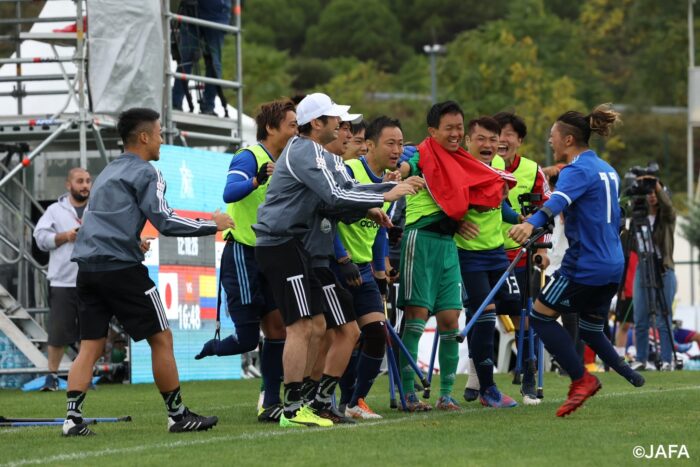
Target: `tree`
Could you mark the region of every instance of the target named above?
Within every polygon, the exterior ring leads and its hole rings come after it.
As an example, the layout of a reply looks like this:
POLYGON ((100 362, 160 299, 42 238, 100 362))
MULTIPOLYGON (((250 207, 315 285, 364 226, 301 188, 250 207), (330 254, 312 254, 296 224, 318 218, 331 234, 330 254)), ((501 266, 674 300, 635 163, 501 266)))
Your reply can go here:
POLYGON ((382 0, 332 0, 322 12, 318 23, 308 29, 304 49, 304 55, 322 58, 353 56, 363 61, 374 60, 382 71, 395 70, 410 53, 410 49, 403 44, 400 23, 382 0))
POLYGON ((288 50, 293 54, 297 54, 303 47, 308 26, 317 22, 323 3, 319 0, 298 0, 286 2, 275 0, 256 0, 247 3, 243 12, 242 21, 245 36, 247 41, 276 47, 282 50, 288 50))
MULTIPOLYGON (((289 72, 290 61, 287 53, 268 46, 249 43, 243 43, 243 82, 244 112, 253 114, 259 104, 289 95, 292 88, 292 76, 289 72)), ((235 45, 233 38, 229 36, 225 43, 222 55, 223 79, 235 79, 236 74, 235 45)), ((230 103, 235 105, 234 92, 228 89, 225 94, 230 103)))
POLYGON ((453 98, 463 106, 466 120, 485 114, 490 115, 503 110, 514 111, 526 120, 529 135, 524 144, 523 153, 542 162, 550 127, 558 116, 566 110, 580 109, 584 106, 576 97, 576 81, 567 75, 556 75, 542 66, 538 57, 538 48, 531 38, 518 39, 510 32, 509 23, 496 20, 482 29, 462 33, 449 45, 447 53, 439 65, 440 98, 453 98))

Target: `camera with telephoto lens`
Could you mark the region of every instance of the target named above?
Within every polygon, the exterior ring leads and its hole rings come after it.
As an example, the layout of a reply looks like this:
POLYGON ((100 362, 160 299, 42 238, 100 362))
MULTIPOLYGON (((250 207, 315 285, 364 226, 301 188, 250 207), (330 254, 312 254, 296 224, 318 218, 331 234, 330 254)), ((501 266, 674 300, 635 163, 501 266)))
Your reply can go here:
POLYGON ((659 167, 657 163, 649 163, 647 167, 635 166, 629 169, 629 170, 624 177, 624 184, 625 188, 624 193, 629 196, 645 196, 655 191, 658 179, 659 167))

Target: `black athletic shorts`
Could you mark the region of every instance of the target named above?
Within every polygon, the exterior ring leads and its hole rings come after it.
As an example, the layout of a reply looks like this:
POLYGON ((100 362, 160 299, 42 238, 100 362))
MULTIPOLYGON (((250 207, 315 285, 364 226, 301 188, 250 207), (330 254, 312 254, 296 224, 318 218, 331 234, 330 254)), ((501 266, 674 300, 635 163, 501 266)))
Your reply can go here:
POLYGON ((324 312, 327 329, 332 329, 342 325, 356 320, 353 304, 353 296, 348 290, 341 286, 332 270, 326 267, 313 268, 313 272, 321 283, 324 301, 324 312))
POLYGON ((259 268, 266 278, 271 290, 275 302, 279 307, 286 325, 290 326, 301 318, 310 318, 315 315, 323 313, 324 307, 323 293, 321 284, 311 268, 311 258, 298 239, 292 239, 282 244, 274 246, 255 246, 255 257, 259 268))
POLYGON ((111 271, 88 272, 79 270, 77 281, 78 296, 80 301, 79 318, 81 340, 92 340, 106 337, 112 316, 116 317, 129 336, 137 342, 169 328, 167 317, 156 286, 149 276, 146 266, 139 264, 128 268, 111 271))
POLYGON ((543 304, 561 314, 576 313, 607 319, 611 301, 617 290, 618 284, 614 283, 598 286, 579 284, 561 275, 557 270, 550 280, 537 297, 543 304))
POLYGON ((48 343, 50 346, 61 347, 79 342, 80 336, 78 318, 78 309, 79 311, 77 287, 50 287, 50 308, 48 320, 48 343))
POLYGON ((226 297, 229 313, 236 326, 259 325, 261 317, 277 308, 267 281, 261 272, 255 259, 254 247, 231 240, 226 243, 221 258, 221 283, 226 293, 226 297))
MULTIPOLYGON (((467 298, 463 303, 471 316, 482 304, 498 281, 506 271, 504 270, 494 270, 492 271, 478 271, 462 272, 462 279, 467 298)), ((496 313, 502 315, 516 315, 520 314, 522 300, 520 294, 520 288, 515 276, 511 273, 501 286, 493 298, 490 303, 496 306, 496 313)))

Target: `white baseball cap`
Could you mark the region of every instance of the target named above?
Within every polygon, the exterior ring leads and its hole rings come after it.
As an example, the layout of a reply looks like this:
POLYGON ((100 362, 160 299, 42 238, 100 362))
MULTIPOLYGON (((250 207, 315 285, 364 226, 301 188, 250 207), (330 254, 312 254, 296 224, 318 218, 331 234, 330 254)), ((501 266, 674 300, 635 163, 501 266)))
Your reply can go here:
POLYGON ((340 118, 342 122, 349 122, 353 124, 357 124, 358 123, 362 120, 363 116, 362 114, 354 114, 346 113, 339 117, 340 118))
POLYGON ((303 125, 313 120, 322 116, 327 116, 340 117, 347 114, 351 106, 335 104, 326 94, 320 93, 314 93, 308 95, 300 101, 296 108, 297 120, 298 125, 303 125))

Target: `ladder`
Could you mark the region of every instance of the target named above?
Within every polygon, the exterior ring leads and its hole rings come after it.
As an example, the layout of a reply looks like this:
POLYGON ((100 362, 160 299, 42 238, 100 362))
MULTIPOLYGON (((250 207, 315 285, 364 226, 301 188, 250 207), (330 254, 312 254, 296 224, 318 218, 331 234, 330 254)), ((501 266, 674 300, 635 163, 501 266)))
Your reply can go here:
MULTIPOLYGON (((48 362, 45 352, 48 345, 48 336, 45 330, 39 324, 11 295, 4 287, 0 284, 0 329, 26 358, 35 366, 28 368, 0 369, 0 374, 35 373, 48 373, 48 362)), ((69 369, 71 361, 65 354, 58 371, 63 372, 69 369)))

